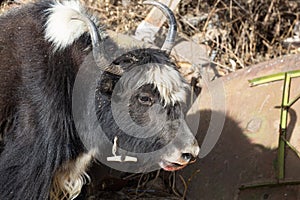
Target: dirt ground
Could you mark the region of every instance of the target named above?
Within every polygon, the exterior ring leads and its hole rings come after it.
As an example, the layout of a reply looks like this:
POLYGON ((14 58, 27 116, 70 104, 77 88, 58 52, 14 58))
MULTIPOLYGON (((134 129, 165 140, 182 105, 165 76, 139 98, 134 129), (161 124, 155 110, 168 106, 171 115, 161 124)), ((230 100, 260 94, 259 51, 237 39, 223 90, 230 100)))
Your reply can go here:
MULTIPOLYGON (((100 199, 179 199, 230 200, 234 199, 249 200, 264 199, 279 200, 284 199, 293 200, 300 199, 299 183, 300 177, 299 171, 300 165, 299 159, 292 151, 288 151, 287 181, 299 181, 295 184, 283 184, 260 187, 243 187, 265 183, 276 183, 276 161, 277 155, 276 146, 278 141, 277 132, 279 115, 277 110, 273 110, 274 104, 280 104, 281 85, 279 83, 271 89, 264 90, 256 89, 250 91, 246 82, 251 77, 287 70, 298 69, 300 64, 299 60, 291 62, 285 66, 276 67, 271 59, 276 58, 280 59, 285 55, 298 54, 300 45, 300 1, 296 0, 201 0, 182 0, 175 12, 179 26, 179 35, 183 38, 208 47, 210 62, 215 66, 225 83, 227 114, 217 112, 217 116, 225 118, 225 126, 220 139, 211 154, 183 170, 175 173, 155 172, 148 174, 128 174, 118 172, 101 165, 94 164, 90 170, 92 181, 84 190, 89 200, 100 199), (247 129, 247 125, 258 117, 263 117, 262 129, 253 131, 247 129), (254 70, 252 76, 244 75, 253 68, 254 70), (267 91, 271 93, 267 100, 263 98, 267 91), (264 61, 271 61, 262 65, 252 66, 264 61), (265 66, 275 66, 264 71, 265 66), (279 90, 279 97, 271 95, 277 94, 279 90), (247 90, 247 94, 240 92, 247 90)), ((150 7, 143 5, 141 0, 82 0, 88 7, 98 15, 106 28, 120 33, 133 34, 137 26, 146 16, 150 12, 150 7)), ((211 106, 206 103, 198 103, 201 110, 201 121, 197 136, 201 144, 211 117, 211 106)), ((21 0, 17 1, 1 1, 0 13, 29 1, 30 0, 21 0)), ((209 92, 203 90, 200 99, 209 99, 209 92)), ((300 137, 293 136, 294 145, 300 144, 300 137)), ((295 109, 295 116, 299 115, 300 108, 299 103, 295 109)), ((294 126, 299 131, 299 123, 296 119, 294 126)), ((300 92, 295 88, 295 93, 300 92)))

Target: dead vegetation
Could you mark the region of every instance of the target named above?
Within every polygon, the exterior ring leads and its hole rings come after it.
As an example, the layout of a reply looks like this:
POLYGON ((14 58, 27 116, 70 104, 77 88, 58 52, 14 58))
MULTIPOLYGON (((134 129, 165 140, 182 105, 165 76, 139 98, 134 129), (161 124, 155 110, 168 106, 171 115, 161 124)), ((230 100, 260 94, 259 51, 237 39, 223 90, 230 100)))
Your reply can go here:
MULTIPOLYGON (((110 199, 126 200, 130 199, 165 200, 179 200, 184 198, 185 194, 180 194, 175 186, 176 182, 175 177, 176 179, 175 173, 170 173, 159 171, 145 174, 129 174, 121 178, 113 177, 108 177, 103 179, 97 183, 92 183, 87 192, 88 196, 88 200, 101 199, 101 200, 110 199)), ((184 180, 183 180, 186 185, 184 180)))
MULTIPOLYGON (((210 48, 210 59, 225 70, 225 74, 257 63, 263 61, 289 54, 298 53, 298 48, 292 44, 299 40, 300 31, 299 26, 300 2, 296 0, 235 0, 182 0, 176 11, 180 34, 189 39, 201 44, 207 44, 210 48)), ((99 16, 103 25, 107 28, 122 33, 132 34, 138 25, 150 11, 150 7, 142 4, 143 0, 82 0, 85 4, 99 16)), ((1 12, 11 6, 17 4, 21 4, 31 0, 21 0, 17 1, 5 1, 2 3, 1 12)))
POLYGON ((212 49, 212 53, 216 56, 214 60, 223 65, 230 67, 233 71, 259 62, 291 53, 295 53, 294 49, 283 43, 284 40, 295 35, 294 25, 298 22, 300 11, 300 1, 270 0, 244 0, 240 1, 234 0, 198 1, 191 1, 182 2, 178 10, 179 19, 181 26, 181 31, 193 39, 201 43, 207 43, 212 49))
MULTIPOLYGON (((225 70, 225 74, 263 61, 289 54, 298 53, 297 40, 298 42, 300 32, 299 27, 300 2, 296 0, 284 1, 286 0, 244 0, 240 1, 234 0, 182 0, 176 11, 180 34, 200 44, 207 44, 210 48, 210 59, 225 70)), ((123 33, 132 34, 141 20, 144 19, 150 8, 142 5, 142 0, 114 0, 109 1, 101 0, 87 2, 90 8, 97 11, 103 20, 103 23, 110 29, 123 33)))

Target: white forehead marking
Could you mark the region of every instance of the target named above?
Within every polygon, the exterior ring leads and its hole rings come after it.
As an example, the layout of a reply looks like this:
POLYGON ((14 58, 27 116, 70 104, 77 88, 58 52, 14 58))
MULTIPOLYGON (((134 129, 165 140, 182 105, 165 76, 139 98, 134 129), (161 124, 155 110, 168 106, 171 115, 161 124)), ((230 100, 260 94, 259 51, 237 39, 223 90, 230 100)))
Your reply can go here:
MULTIPOLYGON (((47 21, 45 25, 45 39, 53 43, 54 47, 54 51, 63 49, 70 45, 84 33, 88 31, 87 26, 81 21, 71 19, 79 15, 84 15, 88 16, 86 10, 81 6, 80 2, 75 0, 69 1, 62 1, 64 2, 55 1, 50 8, 46 10, 49 14, 47 21)), ((90 16, 89 16, 94 22, 96 17, 90 16)))
POLYGON ((164 100, 165 105, 169 105, 169 104, 173 105, 177 102, 186 102, 186 97, 187 99, 188 92, 190 92, 190 87, 182 77, 179 72, 172 67, 167 65, 157 65, 159 64, 154 65, 152 64, 146 72, 144 76, 139 81, 137 85, 142 86, 140 85, 149 84, 154 84, 154 85, 158 90, 162 99, 163 100, 164 100))

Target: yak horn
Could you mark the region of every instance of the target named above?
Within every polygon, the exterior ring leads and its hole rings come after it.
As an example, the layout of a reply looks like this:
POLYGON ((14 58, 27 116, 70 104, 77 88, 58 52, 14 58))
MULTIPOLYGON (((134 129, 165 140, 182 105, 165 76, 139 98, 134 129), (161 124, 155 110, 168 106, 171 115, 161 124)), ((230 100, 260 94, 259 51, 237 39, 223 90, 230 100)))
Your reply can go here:
POLYGON ((168 19, 169 21, 169 29, 165 40, 163 46, 162 44, 161 50, 165 51, 168 55, 169 55, 175 43, 175 39, 177 32, 177 26, 176 19, 173 12, 169 9, 166 5, 156 1, 145 1, 142 3, 146 4, 153 5, 160 9, 168 19))
POLYGON ((108 62, 105 58, 105 54, 103 41, 101 38, 97 27, 93 21, 87 17, 80 15, 79 15, 74 18, 80 20, 84 22, 88 28, 90 35, 92 43, 92 46, 93 56, 97 65, 101 70, 112 73, 113 74, 121 76, 123 74, 124 70, 118 65, 112 65, 114 64, 108 62))

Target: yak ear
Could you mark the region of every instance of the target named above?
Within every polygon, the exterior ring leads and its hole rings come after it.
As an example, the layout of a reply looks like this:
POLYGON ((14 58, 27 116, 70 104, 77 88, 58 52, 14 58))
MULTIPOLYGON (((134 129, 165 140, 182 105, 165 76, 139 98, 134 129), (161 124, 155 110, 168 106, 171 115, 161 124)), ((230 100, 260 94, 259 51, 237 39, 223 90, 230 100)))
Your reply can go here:
POLYGON ((103 92, 108 93, 112 93, 113 87, 113 81, 111 79, 107 79, 103 84, 101 89, 102 89, 103 92))
POLYGON ((100 81, 99 87, 97 88, 101 93, 109 98, 111 98, 115 84, 115 81, 111 78, 102 78, 100 81))

